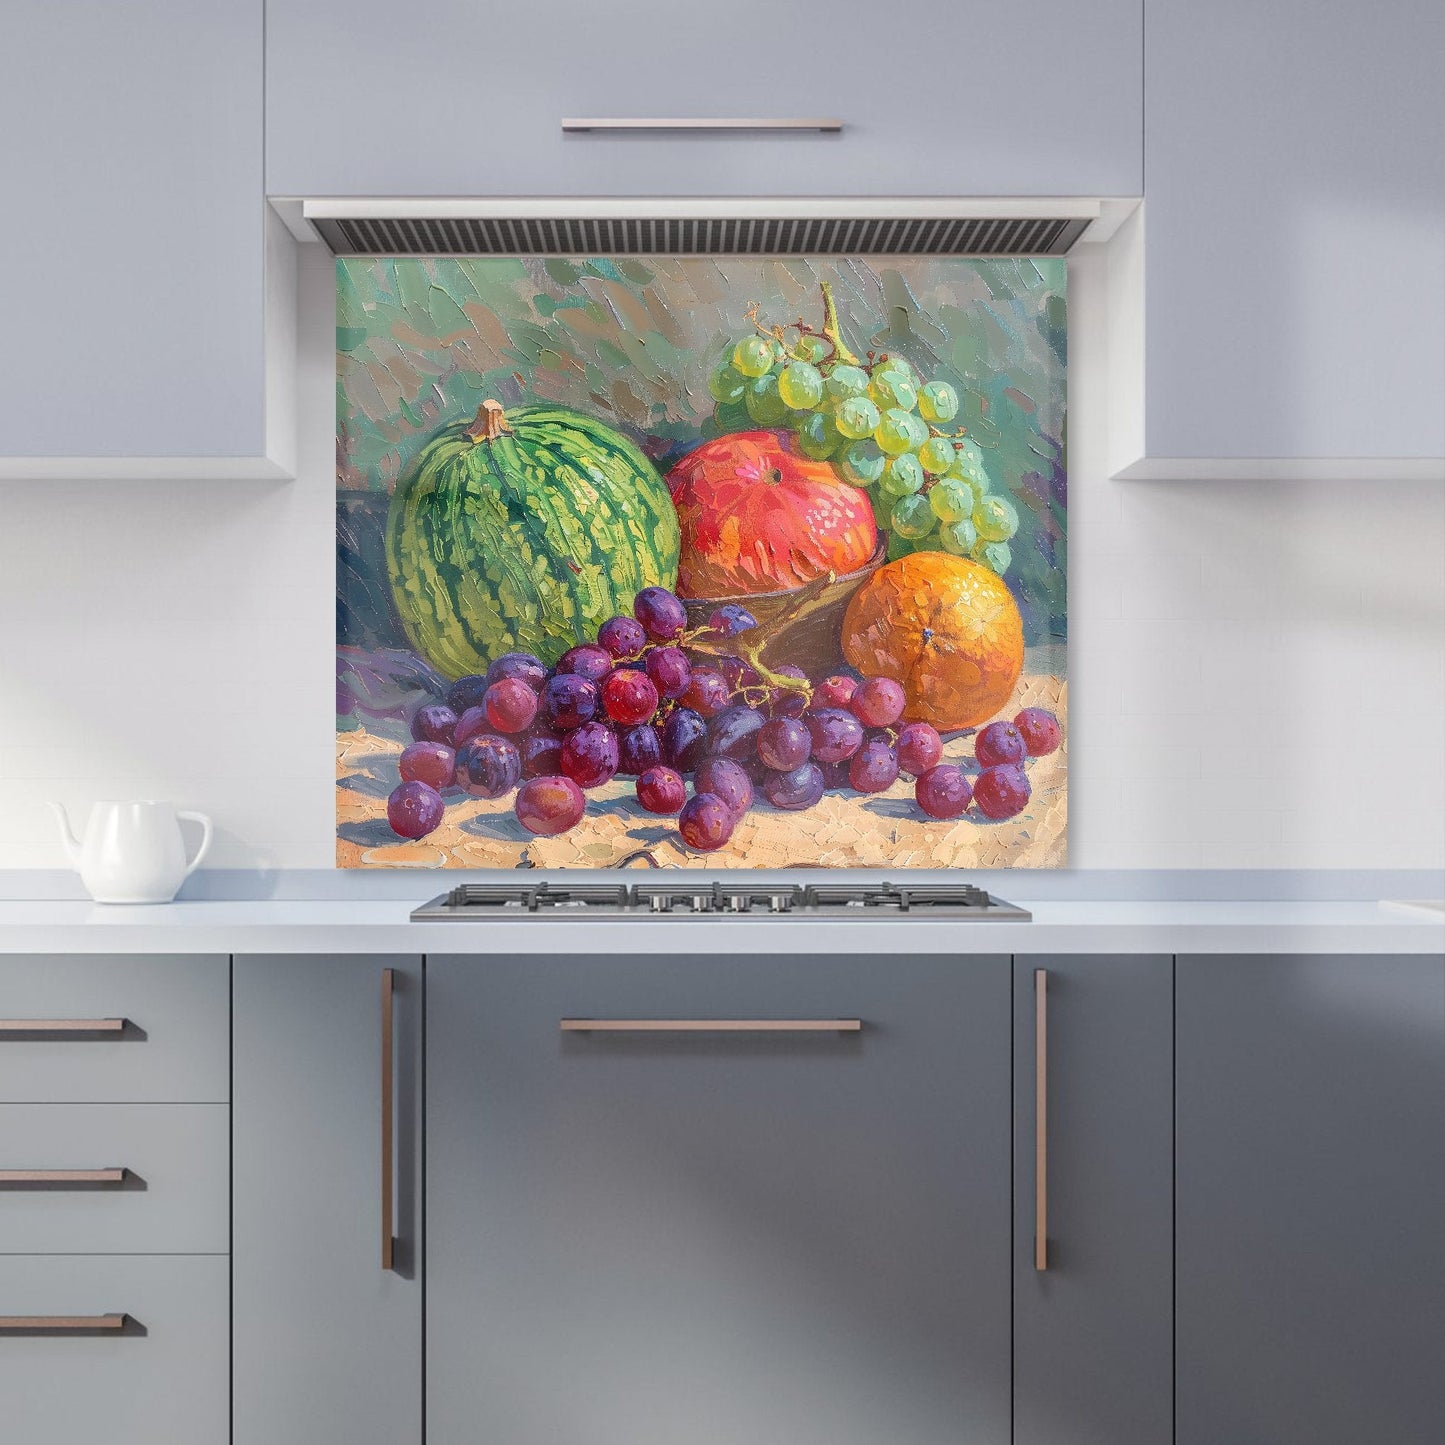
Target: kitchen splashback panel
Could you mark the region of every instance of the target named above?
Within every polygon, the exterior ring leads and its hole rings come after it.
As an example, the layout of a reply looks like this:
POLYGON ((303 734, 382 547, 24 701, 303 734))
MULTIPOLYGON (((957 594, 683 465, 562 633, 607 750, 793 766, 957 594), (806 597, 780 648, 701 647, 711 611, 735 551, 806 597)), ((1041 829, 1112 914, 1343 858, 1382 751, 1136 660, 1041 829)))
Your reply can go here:
POLYGON ((390 257, 337 262, 337 861, 341 867, 604 868, 644 862, 663 867, 1056 868, 1066 861, 1065 263, 1061 258, 636 257, 390 257))

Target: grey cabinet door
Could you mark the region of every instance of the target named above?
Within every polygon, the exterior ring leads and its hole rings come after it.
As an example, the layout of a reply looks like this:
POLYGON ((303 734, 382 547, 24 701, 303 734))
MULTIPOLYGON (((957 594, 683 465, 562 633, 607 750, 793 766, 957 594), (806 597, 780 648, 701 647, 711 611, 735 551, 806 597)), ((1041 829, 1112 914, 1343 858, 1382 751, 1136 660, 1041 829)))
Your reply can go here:
POLYGON ((959 1445, 1002 1445, 1009 1440, 1010 982, 1007 958, 882 957, 837 959, 757 956, 730 959, 429 957, 427 1027, 427 1420, 429 1445, 738 1445, 959 1445), (862 1019, 861 1033, 563 1033, 561 1019, 862 1019))
POLYGON ((1172 1323, 1173 1208, 1172 1029, 1172 958, 1168 956, 1081 956, 1014 960, 1015 1052, 1014 1445, 1166 1445, 1170 1441, 1173 1398, 1172 1323), (1046 1061, 1045 1102, 1047 1269, 1036 1269, 1036 1065, 1046 1061), (1036 971, 1046 971, 1047 1022, 1041 1039, 1036 1023, 1036 971))
MULTIPOLYGON (((1369 7, 1338 0, 1146 0, 1144 447, 1150 461, 1220 459, 1237 463, 1232 475, 1251 478, 1248 462, 1319 458, 1375 464, 1371 476, 1429 475, 1445 452, 1445 146, 1401 141, 1445 133, 1445 96, 1437 76, 1445 46, 1445 8, 1431 0, 1391 0, 1369 7)), ((1171 475, 1141 465, 1136 475, 1171 475)))
POLYGON ((832 0, 825 10, 773 0, 733 0, 726 11, 668 0, 547 0, 531 5, 477 5, 474 0, 434 0, 422 15, 400 12, 386 0, 269 0, 267 7, 267 189, 273 195, 589 196, 1132 195, 1140 191, 1142 163, 1142 12, 1137 0, 1028 0, 1004 6, 977 0, 917 0, 891 14, 861 0, 832 0), (563 117, 832 117, 845 122, 842 135, 654 136, 563 135, 563 117), (425 115, 426 144, 417 145, 414 118, 425 115))
POLYGON ((131 0, 123 6, 87 0, 57 6, 41 0, 15 0, 4 7, 4 51, 0 66, 0 133, 12 139, 0 153, 0 189, 35 222, 6 228, 6 346, 0 350, 0 396, 4 396, 0 475, 104 475, 155 476, 156 468, 120 468, 120 459, 233 461, 232 472, 259 475, 267 444, 264 366, 265 200, 263 177, 263 6, 260 0, 131 0))
POLYGON ((228 1445, 227 1260, 220 1256, 91 1256, 13 1255, 0 1257, 0 1316, 10 1317, 0 1328, 0 1440, 16 1445, 228 1445), (74 1327, 63 1330, 14 1329, 15 1317, 69 1317, 74 1327), (121 1329, 88 1329, 85 1317, 128 1316, 121 1329))
POLYGON ((235 1445, 413 1445, 421 1439, 421 1307, 419 1206, 421 967, 419 958, 275 956, 236 958, 234 973, 233 1320, 235 1445), (395 969, 397 1269, 381 1268, 381 971, 395 969))
POLYGON ((1363 1441, 1433 1445, 1445 1415, 1445 1386, 1438 1353, 1445 1334, 1445 1233, 1445 1089, 1445 961, 1438 956, 1180 957, 1177 966, 1177 1445, 1357 1445, 1363 1441))

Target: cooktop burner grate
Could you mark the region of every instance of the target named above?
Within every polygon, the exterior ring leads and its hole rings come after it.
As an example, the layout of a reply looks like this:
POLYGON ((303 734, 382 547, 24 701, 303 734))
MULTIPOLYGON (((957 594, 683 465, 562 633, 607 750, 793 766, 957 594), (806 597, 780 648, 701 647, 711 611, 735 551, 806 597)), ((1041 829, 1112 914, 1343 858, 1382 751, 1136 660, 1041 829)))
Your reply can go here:
POLYGON ((925 917, 950 920, 1027 921, 1032 915, 972 884, 913 885, 824 883, 805 886, 753 882, 689 881, 684 878, 672 883, 648 882, 630 886, 594 883, 462 884, 412 912, 415 921, 536 917, 797 918, 835 919, 925 917))

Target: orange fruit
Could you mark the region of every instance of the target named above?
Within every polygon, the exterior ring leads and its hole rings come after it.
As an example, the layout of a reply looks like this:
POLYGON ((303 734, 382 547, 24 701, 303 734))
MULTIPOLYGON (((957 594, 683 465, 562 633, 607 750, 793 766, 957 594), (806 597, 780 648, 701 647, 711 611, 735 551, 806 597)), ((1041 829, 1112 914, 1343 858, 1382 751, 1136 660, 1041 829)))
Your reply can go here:
POLYGON ((1022 617, 1005 583, 987 567, 943 552, 925 551, 909 554, 880 568, 854 594, 845 613, 842 632, 844 656, 865 677, 889 677, 902 684, 906 697, 904 720, 927 722, 944 731, 977 726, 996 714, 1009 701, 1024 664, 1022 617))

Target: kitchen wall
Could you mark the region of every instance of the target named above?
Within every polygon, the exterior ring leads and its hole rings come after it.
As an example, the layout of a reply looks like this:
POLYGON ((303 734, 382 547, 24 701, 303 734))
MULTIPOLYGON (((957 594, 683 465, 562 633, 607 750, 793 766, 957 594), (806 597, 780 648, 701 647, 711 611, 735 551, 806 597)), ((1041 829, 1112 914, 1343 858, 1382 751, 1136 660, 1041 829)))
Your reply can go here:
MULTIPOLYGON (((1088 249, 1070 263, 1071 861, 1080 868, 1400 868, 1445 866, 1445 491, 1432 484, 1108 482, 1105 464, 1104 266, 1088 249)), ((97 797, 168 797, 212 813, 219 827, 212 865, 327 868, 332 863, 334 382, 330 256, 311 246, 301 260, 301 475, 293 484, 0 483, 0 868, 65 867, 44 800, 57 797, 80 809, 97 797)))

